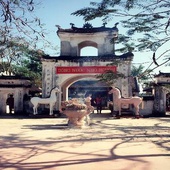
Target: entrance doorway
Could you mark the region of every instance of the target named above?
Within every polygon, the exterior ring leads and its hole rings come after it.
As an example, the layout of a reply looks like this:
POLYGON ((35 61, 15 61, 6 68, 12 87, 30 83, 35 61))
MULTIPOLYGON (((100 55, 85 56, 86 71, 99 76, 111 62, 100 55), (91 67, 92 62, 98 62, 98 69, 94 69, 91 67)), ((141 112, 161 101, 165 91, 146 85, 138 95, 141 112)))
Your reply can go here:
POLYGON ((92 106, 94 106, 96 105, 95 101, 98 96, 100 96, 102 99, 102 107, 105 108, 107 107, 108 99, 109 101, 109 96, 108 94, 109 88, 106 84, 96 80, 89 80, 85 79, 87 80, 81 80, 77 81, 70 86, 69 85, 68 92, 68 99, 74 98, 78 98, 79 100, 83 102, 84 98, 90 95, 91 95, 92 100, 91 101, 92 106))

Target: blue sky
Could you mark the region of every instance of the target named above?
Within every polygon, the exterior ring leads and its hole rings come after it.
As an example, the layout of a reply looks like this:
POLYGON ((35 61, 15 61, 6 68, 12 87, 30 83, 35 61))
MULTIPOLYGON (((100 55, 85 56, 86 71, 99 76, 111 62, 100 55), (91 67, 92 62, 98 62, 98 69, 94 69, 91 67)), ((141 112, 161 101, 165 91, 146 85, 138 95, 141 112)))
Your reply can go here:
MULTIPOLYGON (((38 11, 36 8, 36 14, 41 20, 45 25, 45 27, 49 33, 49 37, 50 41, 51 41, 58 46, 60 46, 60 41, 56 33, 57 29, 58 28, 54 26, 56 25, 60 25, 62 28, 66 29, 71 27, 70 24, 70 23, 74 23, 76 27, 82 27, 85 22, 84 21, 82 17, 78 17, 71 15, 71 13, 77 10, 88 6, 90 2, 90 0, 54 0, 56 1, 50 0, 43 0, 38 11)), ((99 19, 96 20, 92 22, 89 22, 93 24, 92 25, 97 27, 102 25, 103 22, 99 19)), ((52 55, 57 55, 55 51, 48 50, 47 52, 52 55)), ((112 26, 114 26, 114 21, 113 24, 112 26)))
MULTIPOLYGON (((45 25, 47 31, 48 33, 49 31, 48 40, 57 46, 60 47, 60 41, 56 33, 57 29, 54 25, 60 25, 62 28, 67 29, 65 28, 70 28, 70 23, 74 23, 76 27, 82 27, 84 23, 83 17, 79 17, 71 15, 71 13, 81 8, 89 6, 89 3, 92 1, 100 2, 100 0, 42 0, 42 4, 40 6, 38 10, 36 8, 36 14, 41 20, 45 25)), ((135 54, 134 58, 133 63, 137 66, 142 63, 146 68, 152 61, 152 53, 141 52, 139 53, 133 53, 135 54)), ((47 49, 49 48, 44 48, 44 51, 48 54, 52 56, 56 56, 59 55, 59 49, 54 51, 47 49)), ((97 19, 89 22, 95 27, 98 27, 102 25, 102 23, 103 23, 101 19, 97 19)), ((155 73, 158 73, 160 69, 162 72, 166 72, 170 71, 169 67, 162 67, 155 70, 155 73)), ((115 20, 110 21, 107 25, 107 27, 112 27, 117 22, 119 22, 117 18, 115 18, 115 20)), ((125 34, 126 30, 122 28, 121 29, 121 25, 118 25, 119 33, 124 34, 125 34)), ((89 49, 88 51, 86 50, 84 51, 84 55, 90 53, 94 53, 95 55, 95 50, 89 49)), ((158 51, 157 55, 161 54, 162 50, 166 49, 166 46, 159 50, 158 51)), ((158 63, 160 62, 162 61, 158 61, 158 63)))

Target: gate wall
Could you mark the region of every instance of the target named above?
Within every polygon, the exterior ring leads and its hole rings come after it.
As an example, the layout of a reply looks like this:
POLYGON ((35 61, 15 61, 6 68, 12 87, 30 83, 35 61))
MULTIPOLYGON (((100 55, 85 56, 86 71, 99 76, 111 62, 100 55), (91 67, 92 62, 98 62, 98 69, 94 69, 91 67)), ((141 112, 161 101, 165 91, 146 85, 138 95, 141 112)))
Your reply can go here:
MULTIPOLYGON (((58 96, 58 101, 55 107, 59 109, 61 100, 67 100, 68 96, 68 87, 76 81, 89 76, 89 79, 95 79, 96 74, 92 73, 74 74, 68 73, 70 74, 56 74, 56 67, 71 67, 76 66, 80 68, 90 66, 106 66, 114 61, 119 60, 120 64, 117 66, 117 70, 123 74, 128 77, 131 72, 131 62, 133 58, 133 54, 129 53, 118 56, 115 55, 115 43, 114 43, 118 36, 118 31, 117 24, 111 28, 105 27, 105 23, 102 27, 93 27, 91 24, 87 23, 81 28, 75 27, 74 24, 71 24, 71 28, 64 29, 58 26, 57 34, 61 41, 60 56, 43 56, 42 63, 43 68, 42 73, 43 77, 42 92, 43 97, 48 97, 52 88, 56 86, 62 91, 62 96, 58 96), (95 47, 98 51, 98 56, 80 56, 81 49, 88 46, 95 47)), ((127 84, 129 84, 129 79, 127 78, 124 79, 118 80, 115 86, 117 86, 122 90, 122 94, 125 98, 131 95, 131 87, 127 84)))
MULTIPOLYGON (((96 74, 91 73, 85 74, 56 74, 56 70, 57 66, 76 66, 83 67, 81 63, 76 62, 62 61, 54 61, 53 59, 49 60, 51 59, 45 60, 45 59, 42 61, 43 65, 43 89, 42 93, 43 97, 48 97, 50 94, 51 89, 56 86, 62 91, 62 95, 60 96, 56 96, 58 97, 58 101, 56 104, 56 108, 59 108, 62 100, 67 100, 68 98, 68 87, 75 82, 79 80, 84 78, 88 78, 91 80, 97 80, 96 78, 96 74)), ((129 81, 128 76, 130 75, 131 65, 131 61, 129 61, 123 60, 117 67, 117 71, 123 73, 128 78, 118 80, 115 85, 116 86, 120 88, 124 97, 127 97, 132 96, 132 90, 130 85, 129 87, 129 81)), ((106 66, 109 62, 94 61, 95 62, 84 62, 83 65, 88 66, 96 66, 97 64, 102 66, 106 66)))

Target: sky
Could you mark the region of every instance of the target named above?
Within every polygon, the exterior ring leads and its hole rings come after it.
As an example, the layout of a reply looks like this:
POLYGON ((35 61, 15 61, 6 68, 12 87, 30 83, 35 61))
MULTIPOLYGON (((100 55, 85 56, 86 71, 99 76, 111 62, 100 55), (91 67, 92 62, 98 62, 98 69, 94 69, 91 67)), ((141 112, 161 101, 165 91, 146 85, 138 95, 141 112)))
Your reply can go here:
MULTIPOLYGON (((49 33, 47 37, 49 41, 56 45, 58 48, 58 50, 51 50, 45 47, 44 49, 45 53, 50 55, 51 56, 56 56, 60 55, 60 41, 56 33, 58 29, 55 25, 59 25, 64 29, 71 28, 70 23, 74 23, 76 27, 83 27, 84 23, 85 23, 82 17, 71 15, 71 13, 82 8, 87 7, 88 7, 91 1, 101 2, 99 1, 101 0, 42 0, 42 2, 38 9, 36 9, 36 14, 41 20, 41 22, 45 24, 46 31, 49 33)), ((132 63, 137 67, 141 64, 147 68, 150 64, 152 61, 152 52, 134 52, 134 58, 132 63)), ((93 27, 98 27, 102 26, 103 23, 101 19, 96 19, 88 22, 91 23, 93 27)), ((165 66, 158 68, 154 71, 155 75, 159 73, 159 71, 164 72, 170 72, 170 67, 166 67, 165 66)), ((96 50, 92 48, 87 49, 82 52, 82 55, 96 54, 96 50)), ((108 27, 113 27, 116 22, 119 22, 117 17, 105 25, 108 27)), ((119 33, 124 35, 127 30, 126 30, 119 25, 118 24, 119 33)), ((157 55, 161 54, 162 50, 166 50, 166 46, 158 50, 158 51, 157 55)), ((162 60, 158 60, 158 64, 162 62, 162 60)), ((153 65, 149 68, 153 68, 156 66, 152 64, 153 65)))

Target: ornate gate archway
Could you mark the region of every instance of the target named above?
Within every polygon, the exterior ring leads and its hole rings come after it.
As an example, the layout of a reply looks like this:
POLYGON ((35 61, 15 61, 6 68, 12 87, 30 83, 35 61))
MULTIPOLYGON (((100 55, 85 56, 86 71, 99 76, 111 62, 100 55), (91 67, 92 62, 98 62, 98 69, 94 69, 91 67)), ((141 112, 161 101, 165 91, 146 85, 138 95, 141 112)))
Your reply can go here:
MULTIPOLYGON (((59 109, 61 100, 67 100, 69 96, 69 87, 75 82, 85 79, 93 80, 97 81, 96 74, 102 73, 106 70, 118 71, 122 73, 127 77, 131 74, 131 63, 133 59, 133 54, 129 52, 118 56, 114 54, 115 44, 110 43, 112 39, 116 39, 118 36, 118 29, 116 26, 109 28, 104 26, 98 27, 94 27, 87 23, 81 28, 75 27, 73 23, 70 29, 63 29, 60 27, 58 27, 57 35, 58 35, 61 41, 61 45, 60 56, 43 56, 42 60, 43 68, 43 78, 42 93, 43 97, 48 96, 51 89, 56 86, 60 88, 62 92, 62 96, 58 96, 58 103, 56 104, 56 108, 59 109), (98 51, 98 56, 80 56, 81 49, 88 46, 96 47, 98 51), (119 64, 116 66, 107 66, 115 60, 119 60, 119 64)), ((129 85, 129 78, 125 78, 117 81, 116 85, 122 90, 123 96, 127 97, 131 95, 132 90, 129 85)))

